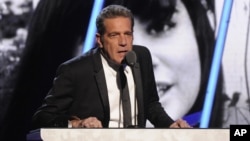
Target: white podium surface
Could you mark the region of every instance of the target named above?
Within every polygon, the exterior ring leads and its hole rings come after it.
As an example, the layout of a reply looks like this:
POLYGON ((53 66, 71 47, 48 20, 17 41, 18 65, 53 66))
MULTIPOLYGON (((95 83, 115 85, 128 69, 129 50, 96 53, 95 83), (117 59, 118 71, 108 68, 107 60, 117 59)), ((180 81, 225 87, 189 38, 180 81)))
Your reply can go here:
POLYGON ((173 129, 147 129, 149 128, 143 129, 66 129, 42 128, 40 131, 41 137, 43 141, 230 141, 229 129, 173 129))

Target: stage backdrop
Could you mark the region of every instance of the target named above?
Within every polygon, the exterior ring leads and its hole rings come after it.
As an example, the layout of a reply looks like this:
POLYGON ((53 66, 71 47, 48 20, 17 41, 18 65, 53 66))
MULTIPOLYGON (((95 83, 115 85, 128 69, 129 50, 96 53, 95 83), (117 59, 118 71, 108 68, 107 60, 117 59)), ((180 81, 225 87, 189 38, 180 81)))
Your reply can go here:
MULTIPOLYGON (((46 0, 42 3, 30 0, 4 0, 0 2, 0 108, 1 112, 0 117, 0 126, 5 119, 17 113, 28 121, 23 123, 29 124, 29 119, 39 105, 51 86, 56 67, 61 63, 72 57, 83 54, 84 46, 86 42, 88 25, 90 21, 92 9, 94 5, 93 1, 79 0, 75 1, 59 0, 53 2, 50 0, 46 0), (39 8, 36 14, 38 18, 33 18, 32 24, 39 31, 30 31, 29 33, 33 35, 30 39, 30 44, 25 45, 28 34, 28 29, 31 17, 35 12, 39 8), (12 109, 17 109, 18 104, 22 105, 20 101, 30 103, 22 111, 29 113, 23 115, 12 109), (73 12, 66 5, 72 5, 77 6, 73 12), (49 34, 51 38, 45 38, 49 34), (74 17, 69 15, 74 13, 74 17), (82 10, 75 10, 78 8, 82 10), (51 62, 48 60, 55 60, 51 62)), ((205 98, 211 65, 217 33, 220 22, 220 17, 224 2, 223 0, 212 2, 203 0, 200 5, 188 2, 178 0, 172 5, 165 5, 167 9, 172 6, 175 10, 167 14, 170 19, 164 18, 164 22, 156 18, 161 11, 154 8, 148 9, 151 13, 147 17, 141 10, 143 4, 139 4, 140 0, 127 4, 135 14, 134 43, 144 45, 150 49, 155 67, 154 71, 160 99, 165 109, 173 119, 182 118, 186 119, 195 126, 199 126, 200 118, 205 98), (197 11, 206 15, 206 18, 201 19, 197 11), (199 29, 199 25, 203 25, 204 28, 199 29)), ((220 68, 217 86, 213 110, 218 112, 212 114, 210 127, 228 128, 230 124, 250 124, 250 95, 249 88, 250 56, 249 46, 250 0, 234 0, 220 68)), ((107 1, 103 5, 109 5, 112 1, 107 1)), ((163 1, 159 1, 158 5, 161 6, 163 1)), ((147 123, 148 128, 153 125, 147 123)))

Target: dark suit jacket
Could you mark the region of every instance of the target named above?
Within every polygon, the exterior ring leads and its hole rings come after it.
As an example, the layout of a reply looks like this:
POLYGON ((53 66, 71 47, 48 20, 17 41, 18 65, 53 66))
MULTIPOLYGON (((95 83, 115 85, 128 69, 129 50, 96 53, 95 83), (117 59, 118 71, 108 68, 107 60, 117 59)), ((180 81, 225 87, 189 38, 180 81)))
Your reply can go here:
MULTIPOLYGON (((110 116, 110 112, 107 89, 104 73, 101 61, 100 51, 97 47, 84 55, 74 58, 66 62, 59 66, 54 82, 53 86, 46 97, 43 104, 33 116, 33 124, 35 128, 48 127, 67 127, 69 119, 73 116, 77 116, 81 118, 96 117, 102 122, 103 127, 108 127, 110 116)), ((133 48, 137 56, 137 62, 134 67, 133 71, 133 75, 137 77, 135 78, 136 88, 136 96, 138 103, 138 127, 145 127, 146 119, 148 120, 157 127, 168 127, 173 121, 166 113, 159 102, 158 94, 156 88, 151 56, 149 50, 143 46, 134 45, 133 48)))

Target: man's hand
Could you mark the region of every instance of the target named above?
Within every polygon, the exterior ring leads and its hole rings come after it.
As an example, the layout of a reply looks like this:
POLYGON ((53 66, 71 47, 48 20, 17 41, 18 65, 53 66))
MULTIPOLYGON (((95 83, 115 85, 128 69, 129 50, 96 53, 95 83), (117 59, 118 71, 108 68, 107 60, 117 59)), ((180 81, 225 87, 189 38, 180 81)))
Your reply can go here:
POLYGON ((70 121, 72 126, 72 128, 102 128, 102 123, 95 117, 90 117, 83 119, 81 119, 75 116, 71 117, 74 119, 70 121))
POLYGON ((186 121, 182 119, 180 119, 176 120, 172 125, 171 123, 170 128, 192 128, 186 121))

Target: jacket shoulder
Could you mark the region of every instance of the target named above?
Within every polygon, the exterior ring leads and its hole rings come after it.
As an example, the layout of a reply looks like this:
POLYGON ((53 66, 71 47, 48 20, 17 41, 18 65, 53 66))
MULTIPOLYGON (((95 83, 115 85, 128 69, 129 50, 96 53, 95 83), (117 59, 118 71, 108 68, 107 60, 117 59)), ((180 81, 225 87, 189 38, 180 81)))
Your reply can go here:
POLYGON ((151 57, 151 54, 148 48, 144 46, 140 45, 133 45, 133 51, 135 51, 137 55, 144 55, 142 56, 146 55, 150 55, 151 57))

